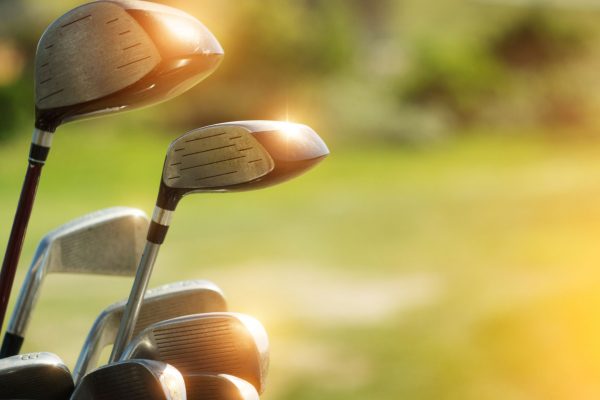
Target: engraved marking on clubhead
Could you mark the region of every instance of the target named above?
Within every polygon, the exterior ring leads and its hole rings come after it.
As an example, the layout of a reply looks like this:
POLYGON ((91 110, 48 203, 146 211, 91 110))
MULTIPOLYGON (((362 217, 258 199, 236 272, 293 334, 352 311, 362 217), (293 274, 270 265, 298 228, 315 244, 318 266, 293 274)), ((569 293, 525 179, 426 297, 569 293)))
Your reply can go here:
POLYGON ((116 3, 100 1, 78 7, 63 16, 50 25, 40 40, 36 62, 36 106, 41 109, 50 109, 88 102, 112 94, 138 81, 159 64, 161 57, 151 38, 133 17, 124 9, 116 3), (132 43, 141 44, 125 52, 121 50, 132 43))
POLYGON ((271 171, 273 167, 273 162, 269 155, 253 136, 242 128, 231 127, 223 128, 203 129, 190 132, 173 143, 167 158, 164 174, 164 182, 170 187, 196 189, 233 185, 257 179, 271 171))

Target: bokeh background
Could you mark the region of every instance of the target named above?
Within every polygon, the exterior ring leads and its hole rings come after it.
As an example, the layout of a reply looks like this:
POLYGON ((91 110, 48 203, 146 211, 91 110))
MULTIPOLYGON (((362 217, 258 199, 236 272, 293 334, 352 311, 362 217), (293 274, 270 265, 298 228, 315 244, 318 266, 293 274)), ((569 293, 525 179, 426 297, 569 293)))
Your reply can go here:
MULTIPOLYGON (((332 155, 313 172, 279 187, 244 194, 194 196, 181 204, 157 264, 151 286, 184 279, 209 278, 224 288, 232 310, 253 314, 266 325, 272 341, 272 365, 265 400, 360 399, 454 399, 459 400, 600 399, 600 2, 592 0, 437 0, 196 0, 164 2, 197 16, 217 35, 227 53, 217 73, 182 97, 150 109, 67 125, 58 131, 39 191, 13 295, 13 301, 37 242, 47 231, 88 212, 116 205, 135 206, 151 213, 166 147, 171 140, 190 129, 216 122, 245 119, 287 119, 312 125, 330 145, 332 155)), ((80 1, 1 0, 0 5, 0 222, 0 242, 6 242, 24 172, 33 119, 33 64, 36 42, 46 26, 80 1)), ((130 279, 48 275, 28 332, 24 351, 53 350, 72 367, 91 323, 103 307, 128 295, 130 279)))

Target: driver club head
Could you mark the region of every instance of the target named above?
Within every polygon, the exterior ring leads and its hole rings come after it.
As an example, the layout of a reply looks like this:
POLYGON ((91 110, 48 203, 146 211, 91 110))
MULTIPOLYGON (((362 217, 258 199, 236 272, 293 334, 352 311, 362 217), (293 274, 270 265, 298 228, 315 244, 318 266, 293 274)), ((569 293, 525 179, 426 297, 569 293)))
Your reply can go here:
POLYGON ((163 400, 186 400, 186 392, 183 378, 177 369, 165 363, 151 360, 128 360, 107 365, 99 368, 85 376, 72 395, 71 400, 109 400, 118 399, 163 400))
POLYGON ((52 133, 61 123, 93 115, 109 113, 141 107, 167 100, 186 91, 211 74, 218 67, 224 53, 218 41, 205 26, 192 16, 174 8, 152 2, 137 0, 99 0, 77 7, 55 20, 44 32, 38 44, 35 63, 35 88, 36 128, 52 133))
MULTIPOLYGON (((227 311, 227 303, 223 293, 219 287, 210 281, 202 280, 192 280, 173 283, 161 286, 147 291, 142 304, 139 317, 133 331, 134 336, 147 327, 160 321, 191 314, 210 312, 222 312, 227 311)), ((73 371, 73 378, 77 385, 80 379, 96 367, 102 350, 114 342, 117 332, 126 304, 126 299, 108 307, 97 317, 86 339, 73 371)))
POLYGON ((169 363, 178 369, 184 377, 196 374, 226 374, 235 376, 252 384, 260 394, 264 391, 269 362, 269 343, 267 333, 259 321, 247 315, 235 313, 208 313, 185 316, 160 322, 148 327, 132 340, 124 351, 121 359, 153 359, 169 363))
POLYGON ((157 206, 167 210, 174 210, 179 200, 184 196, 191 193, 212 192, 230 192, 248 190, 275 185, 306 172, 329 154, 328 148, 316 132, 306 125, 274 121, 240 121, 217 124, 194 130, 180 137, 170 145, 164 164, 157 206))
POLYGON ((74 384, 69 370, 58 356, 44 352, 12 356, 0 360, 0 400, 63 400, 69 398, 74 388, 74 384))

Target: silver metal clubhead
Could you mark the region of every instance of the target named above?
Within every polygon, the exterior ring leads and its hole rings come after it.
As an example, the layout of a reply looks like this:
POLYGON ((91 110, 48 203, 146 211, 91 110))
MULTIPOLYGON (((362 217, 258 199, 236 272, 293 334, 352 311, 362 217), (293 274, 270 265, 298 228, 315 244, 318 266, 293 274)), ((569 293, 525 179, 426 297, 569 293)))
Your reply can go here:
POLYGON ((95 370, 86 376, 77 387, 70 400, 104 400, 123 399, 166 400, 186 400, 186 392, 183 378, 177 369, 165 363, 151 360, 128 360, 104 366, 95 370))
POLYGON ((73 9, 56 20, 46 29, 38 44, 35 67, 36 128, 51 132, 64 121, 68 121, 92 114, 120 111, 166 100, 187 90, 208 76, 218 67, 223 55, 223 49, 209 30, 191 15, 170 7, 140 0, 102 0, 86 4, 73 9))
MULTIPOLYGON (((152 289, 147 291, 142 304, 139 316, 134 328, 134 335, 153 324, 165 320, 186 315, 210 312, 222 312, 227 311, 227 304, 223 293, 219 287, 211 282, 203 280, 177 282, 152 289)), ((126 304, 126 299, 108 307, 100 314, 92 326, 81 351, 73 372, 73 376, 76 383, 84 376, 97 366, 101 351, 107 346, 114 342, 126 304)))
POLYGON ((125 276, 134 276, 142 253, 145 241, 145 235, 149 224, 148 217, 141 210, 123 207, 115 207, 92 213, 65 224, 46 235, 39 244, 23 284, 4 338, 0 356, 11 356, 19 353, 31 314, 39 296, 45 276, 49 273, 68 273, 125 276))
POLYGON ((52 231, 43 238, 36 253, 36 262, 43 257, 43 268, 46 272, 59 273, 77 273, 122 276, 134 276, 145 241, 145 234, 148 228, 148 218, 144 212, 138 209, 123 207, 115 207, 94 212, 74 220, 52 231))
POLYGON ((259 400, 259 395, 255 387, 246 381, 231 375, 223 374, 214 375, 196 374, 184 376, 187 394, 189 400, 203 400, 207 399, 222 400, 259 400))
POLYGON ((19 355, 6 358, 0 360, 0 400, 24 399, 35 400, 63 400, 69 398, 74 388, 73 380, 68 369, 59 357, 51 353, 42 352, 19 355))
POLYGON ((269 361, 269 343, 265 328, 255 319, 246 315, 234 313, 208 313, 181 317, 157 323, 147 328, 134 338, 122 355, 121 359, 154 359, 169 363, 179 369, 184 376, 199 374, 230 374, 250 382, 260 394, 264 390, 269 361))

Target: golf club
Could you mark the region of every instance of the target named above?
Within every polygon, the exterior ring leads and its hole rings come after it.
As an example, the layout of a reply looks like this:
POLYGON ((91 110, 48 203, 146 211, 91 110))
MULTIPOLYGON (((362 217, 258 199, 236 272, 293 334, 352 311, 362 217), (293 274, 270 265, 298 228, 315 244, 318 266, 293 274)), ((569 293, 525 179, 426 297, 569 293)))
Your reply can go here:
POLYGON ((78 385, 70 399, 75 400, 112 400, 116 399, 141 400, 186 400, 186 392, 183 378, 177 369, 162 362, 147 360, 129 360, 100 367, 83 378, 82 382, 78 385))
POLYGON ((223 56, 223 49, 210 31, 192 16, 170 7, 138 0, 121 1, 97 1, 77 7, 57 19, 46 29, 38 44, 35 61, 35 124, 29 157, 29 162, 0 273, 0 332, 2 327, 14 279, 43 166, 46 162, 56 128, 66 122, 96 115, 119 112, 165 101, 186 91, 211 74, 218 66, 223 56))
POLYGON ((269 361, 269 343, 267 334, 260 322, 250 316, 234 313, 207 313, 181 317, 153 324, 136 336, 123 353, 122 359, 151 359, 165 362, 174 366, 185 376, 197 374, 229 374, 245 380, 253 385, 260 394, 264 391, 269 361))
POLYGON ((147 241, 113 348, 110 361, 117 360, 132 337, 141 304, 160 246, 164 242, 174 210, 183 196, 193 193, 230 192, 270 186, 290 179, 308 170, 329 154, 327 147, 318 135, 306 125, 270 121, 245 121, 218 124, 194 130, 176 139, 168 149, 163 169, 157 201, 147 237, 147 241))
POLYGON ((255 388, 251 384, 246 381, 231 375, 221 374, 216 375, 196 374, 182 376, 185 382, 187 395, 188 400, 205 400, 209 399, 220 400, 259 400, 259 395, 255 388))
MULTIPOLYGON (((221 289, 212 282, 200 280, 173 283, 149 290, 145 295, 137 322, 134 328, 134 335, 137 335, 140 331, 157 322, 185 315, 209 312, 227 311, 227 304, 221 289)), ((77 385, 82 377, 97 366, 101 351, 107 346, 114 342, 122 315, 126 304, 126 299, 108 307, 100 314, 94 323, 84 343, 83 347, 73 371, 73 379, 77 385)))
POLYGON ((70 372, 59 357, 51 353, 42 352, 13 356, 0 360, 0 400, 65 400, 71 395, 74 385, 70 372))
POLYGON ((19 354, 31 314, 39 296, 41 287, 47 273, 73 273, 124 276, 134 276, 144 245, 144 236, 148 226, 148 218, 141 210, 129 208, 117 207, 92 213, 72 221, 47 234, 39 244, 23 284, 3 341, 0 356, 5 357, 19 354))

